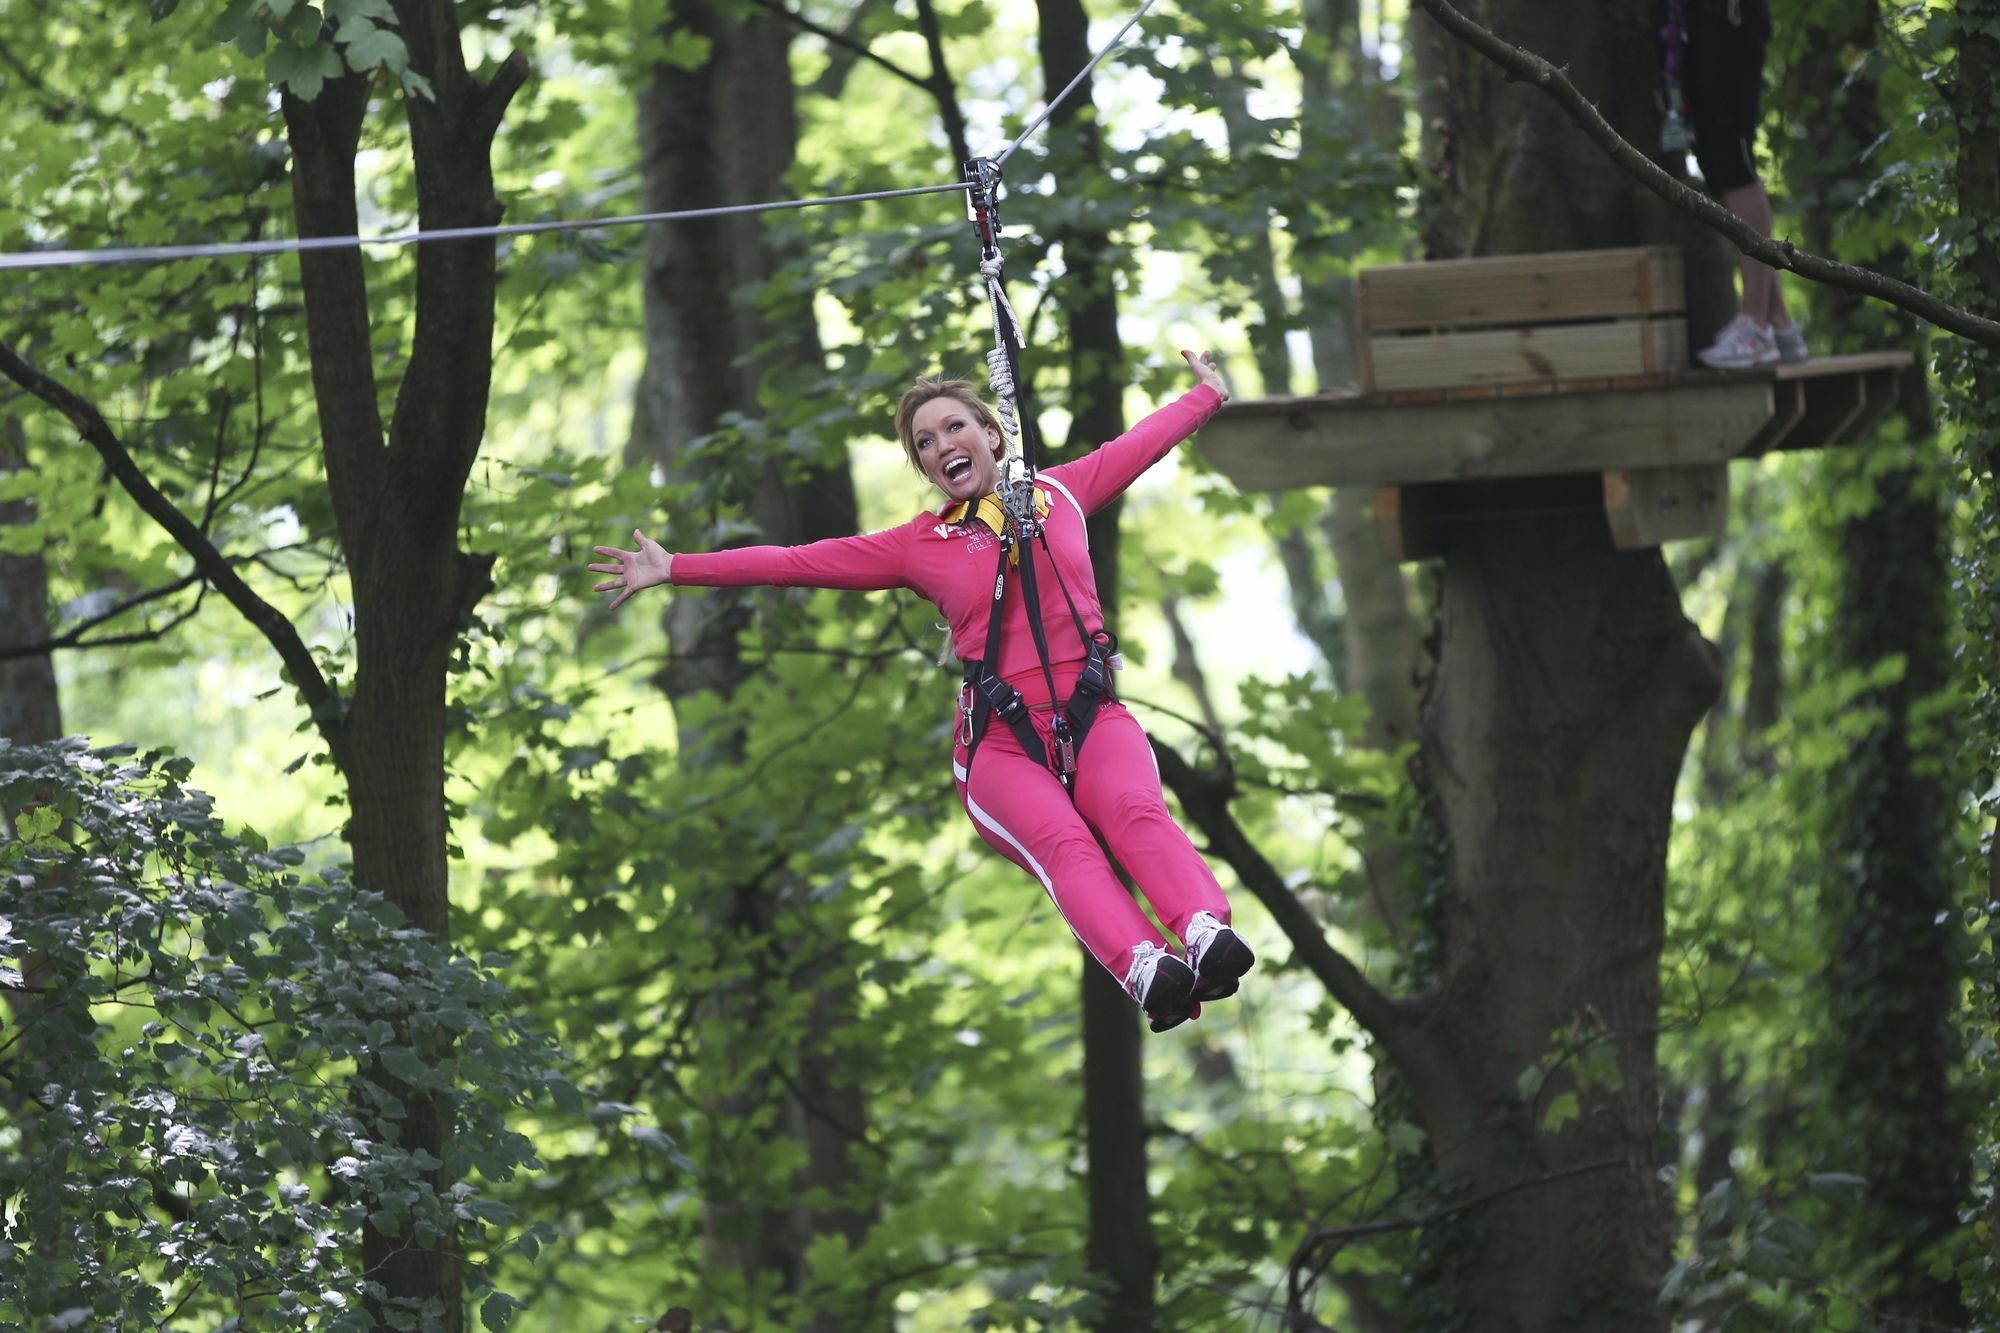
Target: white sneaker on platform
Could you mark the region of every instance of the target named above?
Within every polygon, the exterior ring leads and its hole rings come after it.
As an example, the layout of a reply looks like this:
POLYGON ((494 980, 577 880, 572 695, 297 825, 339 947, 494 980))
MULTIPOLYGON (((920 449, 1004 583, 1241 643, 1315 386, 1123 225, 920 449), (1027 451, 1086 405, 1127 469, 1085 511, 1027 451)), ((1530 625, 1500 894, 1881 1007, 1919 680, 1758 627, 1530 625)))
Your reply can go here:
POLYGON ((1734 370, 1748 369, 1778 364, 1779 352, 1771 329, 1746 315, 1739 313, 1720 333, 1714 344, 1698 353, 1698 359, 1710 368, 1734 370))
POLYGON ((1808 360, 1809 354, 1802 328, 1795 322, 1773 328, 1773 340, 1781 364, 1797 364, 1808 360))

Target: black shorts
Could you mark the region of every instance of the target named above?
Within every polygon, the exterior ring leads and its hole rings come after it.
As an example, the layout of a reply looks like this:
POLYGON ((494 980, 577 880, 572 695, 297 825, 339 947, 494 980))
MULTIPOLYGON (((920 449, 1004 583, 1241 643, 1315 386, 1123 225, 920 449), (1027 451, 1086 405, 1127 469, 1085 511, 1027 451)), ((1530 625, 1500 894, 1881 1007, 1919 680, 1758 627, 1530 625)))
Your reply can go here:
POLYGON ((1686 0, 1688 37, 1683 70, 1683 91, 1695 140, 1694 153, 1706 188, 1714 196, 1753 183, 1758 177, 1753 146, 1759 122, 1765 50, 1770 31, 1767 9, 1745 0, 1739 6, 1741 21, 1731 23, 1726 0, 1686 0))

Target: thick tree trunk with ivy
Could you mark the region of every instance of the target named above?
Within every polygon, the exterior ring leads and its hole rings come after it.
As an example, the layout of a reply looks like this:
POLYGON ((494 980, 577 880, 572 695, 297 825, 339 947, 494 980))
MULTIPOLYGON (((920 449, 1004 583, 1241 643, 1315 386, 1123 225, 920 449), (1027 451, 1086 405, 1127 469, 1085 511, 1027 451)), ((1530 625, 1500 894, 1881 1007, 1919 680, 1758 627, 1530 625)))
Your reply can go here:
MULTIPOLYGON (((1685 616, 1659 551, 1614 551, 1603 516, 1588 509, 1564 516, 1503 515, 1444 534, 1437 666, 1422 711, 1422 761, 1446 834, 1447 902, 1440 978, 1427 999, 1446 1072, 1410 1070, 1412 1101, 1446 1185, 1477 1203, 1434 1236, 1469 1327, 1498 1330, 1664 1329, 1656 1294, 1668 1260, 1670 1206, 1657 1176, 1659 975, 1671 799, 1691 731, 1719 688, 1712 651, 1685 616)), ((1414 25, 1439 111, 1429 236, 1435 258, 1627 245, 1666 237, 1671 227, 1537 90, 1511 83, 1424 20, 1414 25)), ((1645 5, 1495 0, 1480 16, 1499 32, 1557 62, 1631 139, 1651 138, 1654 48, 1645 5)), ((1698 281, 1727 281, 1711 246, 1690 255, 1698 281)))
MULTIPOLYGON (((712 994, 706 1002, 759 1034, 740 1048, 707 1053, 729 1066, 726 1115, 768 1122, 770 1134, 799 1143, 804 1164, 791 1182, 736 1180, 725 1165, 712 1162, 704 1227, 713 1257, 739 1272, 749 1290, 796 1291, 807 1278, 806 1250, 816 1236, 838 1235, 857 1245, 868 1229, 870 1212, 850 1202, 857 1184, 849 1152, 866 1131, 867 1107, 859 1087, 841 1077, 836 1030, 852 1021, 856 1000, 840 948, 815 947, 808 965, 776 944, 775 926, 812 887, 780 873, 730 887, 709 910, 709 929, 735 937, 729 956, 758 959, 750 979, 712 994), (760 997, 767 987, 816 994, 804 1032, 765 1032, 772 1017, 760 997)), ((822 362, 810 309, 766 309, 751 293, 775 275, 784 259, 760 222, 720 218, 653 230, 647 237, 644 277, 645 358, 628 457, 663 466, 671 479, 694 479, 705 465, 682 461, 683 450, 732 414, 766 419, 775 403, 770 378, 822 362)), ((704 40, 707 56, 694 68, 658 65, 637 98, 646 206, 659 212, 783 198, 797 138, 786 23, 776 16, 720 4, 675 5, 663 36, 704 40)), ((658 681, 677 705, 704 691, 730 694, 745 677, 737 636, 757 615, 756 593, 678 588, 661 609, 674 655, 658 681)), ((854 532, 856 497, 845 465, 821 467, 802 481, 785 476, 786 460, 773 457, 746 486, 721 485, 721 499, 744 506, 764 541, 789 545, 854 532)), ((702 735, 682 725, 682 763, 728 765, 739 752, 735 736, 702 735)), ((839 1323, 823 1311, 810 1325, 831 1332, 839 1323)))
MULTIPOLYGON (((1968 549, 1960 567, 1958 604, 1969 644, 1977 724, 1969 759, 1985 784, 2000 767, 2000 600, 2000 352, 1952 339, 1940 349, 1946 415, 1960 430, 1960 458, 1973 483, 1977 517, 1968 526, 1968 549)), ((2000 0, 1959 0, 1953 22, 1957 60, 1945 83, 1957 127, 1955 253, 1959 266, 1952 292, 1960 304, 1988 317, 2000 317, 2000 162, 2000 136, 1992 131, 2000 119, 2000 0)), ((1976 990, 1989 1031, 2000 1019, 2000 819, 1988 831, 1985 903, 1974 913, 1985 940, 1974 956, 1976 990)), ((2000 1315, 2000 1261, 1988 1246, 1965 1266, 1967 1303, 1985 1320, 2000 1315)), ((1976 1170, 1986 1237, 2000 1233, 2000 1149, 1994 1146, 1990 1119, 1976 1170)), ((1986 1087, 2000 1074, 2000 1061, 1988 1042, 1978 1057, 1986 1087)), ((1991 796, 1984 798, 1986 816, 1996 818, 1991 796)))
MULTIPOLYGON (((1933 1277, 1927 1249, 1955 1232, 1966 1191, 1967 1125, 1953 1084, 1961 1053, 1953 1024, 1959 988, 1960 925, 1952 911, 1958 888, 1953 814, 1957 790, 1947 731, 1922 716, 1951 679, 1950 564, 1926 364, 1929 340, 1909 319, 1836 288, 1813 289, 1814 326, 1833 351, 1909 347, 1916 359, 1902 379, 1898 418, 1907 443, 1898 465, 1884 472, 1873 449, 1866 465, 1878 498, 1869 512, 1843 521, 1838 541, 1839 598, 1834 628, 1838 661, 1866 673, 1895 657, 1903 662, 1902 678, 1859 699, 1877 720, 1840 769, 1829 840, 1826 918, 1838 932, 1826 984, 1833 1037, 1830 1111, 1852 1155, 1832 1158, 1834 1169, 1860 1169, 1868 1179, 1867 1206, 1858 1216, 1857 1254, 1884 1267, 1870 1279, 1872 1309, 1892 1323, 1959 1325, 1967 1318, 1954 1279, 1933 1277)), ((1794 191, 1803 199, 1806 245, 1829 254, 1868 181, 1853 168, 1886 131, 1879 105, 1879 20, 1859 11, 1807 26, 1792 76, 1799 114, 1821 128, 1809 143, 1792 143, 1794 191)), ((1848 257, 1894 277, 1912 278, 1908 253, 1898 244, 1886 252, 1848 257)), ((1823 465, 1844 474, 1864 465, 1858 458, 1831 454, 1823 465)))
MULTIPOLYGON (((1150 1217, 1141 1029, 1137 1009, 1118 983, 1086 954, 1081 956, 1088 1209, 1087 1261, 1108 1286, 1107 1307, 1093 1326, 1125 1333, 1154 1327, 1158 1253, 1150 1217)), ((1073 456, 1121 433, 1126 375, 1113 278, 1117 265, 1108 233, 1079 225, 1053 230, 1048 237, 1063 255, 1062 303, 1069 343, 1068 382, 1073 426, 1063 454, 1073 456)), ((1093 103, 1093 81, 1087 78, 1054 113, 1046 134, 1059 179, 1086 183, 1102 175, 1103 151, 1093 103)), ((1090 59, 1088 17, 1079 0, 1037 0, 1043 86, 1052 92, 1066 86, 1090 59)), ((1113 502, 1087 523, 1094 574, 1109 628, 1117 629, 1120 502, 1113 502)))

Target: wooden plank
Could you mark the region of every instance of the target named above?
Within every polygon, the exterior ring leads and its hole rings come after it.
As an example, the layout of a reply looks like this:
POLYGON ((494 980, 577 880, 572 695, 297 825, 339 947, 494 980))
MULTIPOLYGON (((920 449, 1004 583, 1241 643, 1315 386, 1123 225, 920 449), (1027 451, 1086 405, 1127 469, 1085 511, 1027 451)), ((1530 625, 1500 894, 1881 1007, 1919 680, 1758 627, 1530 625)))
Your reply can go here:
POLYGON ((1318 485, 1384 486, 1471 478, 1596 473, 1611 469, 1721 462, 1738 455, 1775 414, 1774 385, 1770 377, 1743 377, 1666 388, 1585 394, 1495 398, 1486 401, 1391 405, 1372 399, 1327 399, 1227 406, 1200 431, 1196 446, 1243 491, 1271 491, 1318 485))
POLYGON ((1799 380, 1774 381, 1774 413, 1771 419, 1743 449, 1743 456, 1758 456, 1783 447, 1805 418, 1805 390, 1799 380))
POLYGON ((1807 400, 1807 414, 1799 434, 1816 436, 1818 442, 1804 447, 1829 447, 1852 440, 1869 403, 1865 376, 1856 375, 1801 381, 1807 400))
POLYGON ((1427 486, 1386 486, 1374 488, 1372 509, 1375 529, 1382 551, 1394 563, 1400 564, 1432 557, 1439 553, 1434 526, 1431 521, 1435 488, 1427 486))
POLYGON ((1678 317, 1409 337, 1392 335, 1367 339, 1367 384, 1378 392, 1533 381, 1551 381, 1645 375, 1681 369, 1687 362, 1685 321, 1678 317))
POLYGON ((1771 372, 1780 380, 1807 379, 1885 369, 1900 369, 1909 365, 1915 358, 1909 351, 1883 351, 1844 354, 1810 358, 1804 362, 1777 365, 1771 372))
POLYGON ((1866 438, 1881 419, 1898 406, 1902 389, 1902 367, 1882 367, 1870 369, 1864 373, 1868 402, 1860 419, 1841 443, 1866 438))
POLYGON ((1604 506, 1615 544, 1620 549, 1648 549, 1675 540, 1722 535, 1727 521, 1729 487, 1727 462, 1685 466, 1606 470, 1602 475, 1604 506))
POLYGON ((1638 247, 1439 261, 1363 269, 1356 277, 1358 319, 1363 332, 1451 328, 1473 328, 1609 317, 1675 313, 1685 310, 1683 267, 1680 250, 1669 247, 1638 247))

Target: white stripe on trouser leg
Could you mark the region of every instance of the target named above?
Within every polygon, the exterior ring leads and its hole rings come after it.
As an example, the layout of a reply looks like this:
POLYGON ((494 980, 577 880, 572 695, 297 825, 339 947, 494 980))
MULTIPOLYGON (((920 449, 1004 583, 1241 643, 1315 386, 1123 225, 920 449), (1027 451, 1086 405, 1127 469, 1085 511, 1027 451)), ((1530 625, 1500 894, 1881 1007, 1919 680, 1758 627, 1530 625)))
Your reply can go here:
MULTIPOLYGON (((967 810, 977 824, 993 833, 1018 852, 1031 872, 1041 883, 1059 916, 1085 950, 1095 958, 1094 952, 1069 920, 1054 892, 1051 879, 1039 862, 1023 843, 982 808, 971 796, 968 787, 963 794, 967 810)), ((967 771, 954 760, 954 773, 961 781, 965 780, 967 771)))

